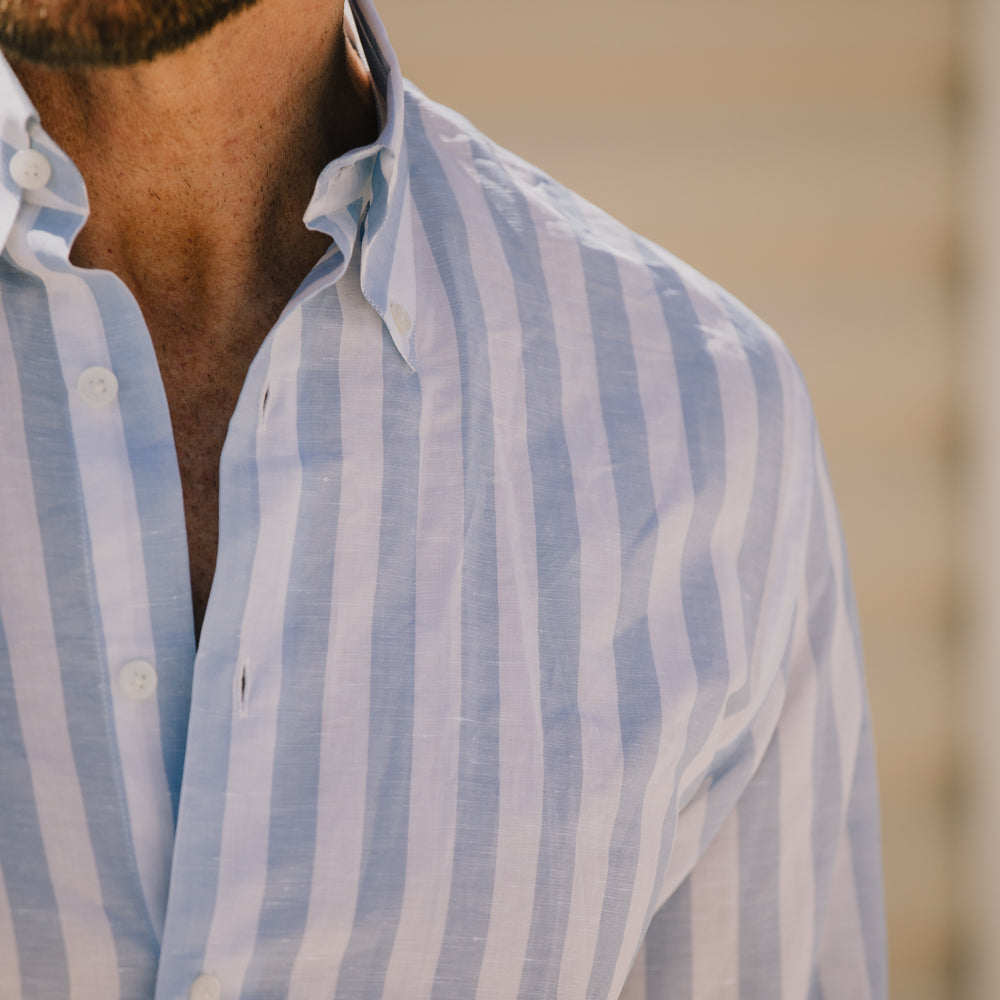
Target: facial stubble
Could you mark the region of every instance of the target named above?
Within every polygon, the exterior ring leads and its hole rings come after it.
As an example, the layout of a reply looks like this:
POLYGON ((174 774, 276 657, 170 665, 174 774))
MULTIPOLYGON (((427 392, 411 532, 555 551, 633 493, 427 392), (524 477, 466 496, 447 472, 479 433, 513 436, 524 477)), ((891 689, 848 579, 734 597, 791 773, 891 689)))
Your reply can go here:
POLYGON ((71 68, 132 65, 183 48, 210 31, 223 20, 254 4, 258 0, 0 0, 0 48, 17 57, 54 68, 71 68))

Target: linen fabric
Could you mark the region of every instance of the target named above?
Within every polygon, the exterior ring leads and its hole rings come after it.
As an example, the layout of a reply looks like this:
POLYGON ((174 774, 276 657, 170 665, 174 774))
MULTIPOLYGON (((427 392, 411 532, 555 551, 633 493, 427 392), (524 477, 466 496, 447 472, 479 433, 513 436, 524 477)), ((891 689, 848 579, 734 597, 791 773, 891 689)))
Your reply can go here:
POLYGON ((849 570, 810 405, 798 371, 775 335, 725 292, 487 139, 405 82, 370 0, 353 0, 355 27, 384 104, 380 139, 333 162, 321 174, 305 221, 333 241, 264 342, 248 373, 221 458, 219 563, 199 645, 195 648, 181 490, 167 405, 150 339, 137 304, 115 275, 73 267, 68 251, 88 212, 81 176, 49 138, 8 66, 0 82, 0 997, 180 1000, 185 997, 446 1000, 883 998, 886 990, 877 808, 868 713, 849 570), (23 188, 9 174, 12 157, 32 148, 53 166, 47 185, 23 188))

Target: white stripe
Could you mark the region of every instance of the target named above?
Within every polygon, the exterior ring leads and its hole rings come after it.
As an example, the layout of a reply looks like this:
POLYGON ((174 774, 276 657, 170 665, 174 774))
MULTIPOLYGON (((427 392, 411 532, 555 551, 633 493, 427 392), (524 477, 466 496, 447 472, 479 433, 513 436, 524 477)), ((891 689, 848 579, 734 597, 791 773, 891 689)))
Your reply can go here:
MULTIPOLYGON (((812 418, 803 394, 797 369, 777 342, 774 357, 779 373, 784 401, 783 438, 783 465, 775 514, 775 531, 760 608, 753 658, 758 674, 766 663, 770 671, 783 662, 792 630, 797 627, 796 616, 802 594, 804 564, 809 541, 813 483, 812 466, 812 418)), ((756 711, 762 691, 754 701, 756 711)))
POLYGON ((693 871, 691 881, 691 995, 699 1000, 737 1000, 740 992, 739 943, 739 901, 740 879, 738 813, 734 811, 724 824, 693 871))
POLYGON ((0 452, 0 483, 24 483, 24 490, 7 492, 4 503, 6 517, 0 518, 0 550, 3 554, 3 570, 0 574, 0 607, 18 610, 4 618, 18 715, 33 783, 41 832, 66 947, 71 998, 101 996, 111 1000, 119 995, 116 949, 105 911, 68 729, 61 673, 44 569, 44 558, 27 446, 21 421, 22 398, 4 312, 0 309, 0 402, 11 414, 2 421, 9 429, 0 452))
POLYGON ((770 676, 751 678, 742 601, 744 582, 739 575, 739 556, 746 534, 746 523, 752 506, 759 441, 757 390, 745 351, 731 322, 716 297, 705 294, 703 278, 683 269, 679 272, 701 325, 717 375, 722 413, 725 450, 724 463, 724 498, 711 540, 712 563, 723 614, 722 620, 731 694, 749 683, 753 685, 749 704, 723 721, 718 734, 723 745, 739 738, 752 718, 781 660, 755 662, 758 672, 763 668, 770 676))
POLYGON ((817 679, 808 634, 808 593, 804 581, 792 641, 793 666, 788 679, 784 711, 777 733, 780 761, 779 818, 780 844, 778 877, 780 938, 782 959, 782 997, 806 996, 812 965, 815 912, 815 859, 813 853, 814 783, 814 737, 817 705, 817 679))
POLYGON ((843 549, 840 529, 830 483, 821 455, 821 448, 817 434, 814 441, 819 469, 818 481, 831 567, 834 576, 836 602, 833 620, 825 624, 830 629, 829 648, 832 667, 831 686, 840 754, 842 808, 846 811, 853 785, 866 694, 852 629, 844 599, 844 580, 843 549))
POLYGON ((708 785, 704 784, 691 801, 685 804, 677 819, 677 824, 671 851, 660 891, 656 900, 656 909, 662 907, 670 898, 695 867, 701 855, 704 842, 704 833, 708 807, 709 793, 708 785))
POLYGON ((806 579, 806 561, 813 504, 813 419, 798 371, 782 350, 775 353, 782 385, 785 415, 783 445, 785 466, 778 508, 778 532, 767 585, 768 591, 776 596, 761 608, 762 635, 757 653, 761 656, 780 656, 775 644, 789 634, 791 662, 786 683, 785 704, 776 734, 780 761, 779 818, 780 843, 778 879, 782 996, 795 997, 806 994, 813 969, 816 893, 816 859, 814 855, 815 775, 815 729, 819 695, 819 681, 809 633, 810 581, 806 579), (786 629, 775 619, 790 613, 794 615, 786 629))
POLYGON ((239 654, 232 668, 235 674, 246 670, 246 708, 241 711, 234 699, 226 803, 221 835, 218 892, 205 952, 206 964, 238 996, 252 955, 266 880, 271 811, 270 807, 279 697, 281 692, 283 622, 296 529, 302 474, 297 443, 297 377, 301 350, 302 316, 300 309, 288 313, 272 333, 267 378, 269 397, 266 426, 262 420, 256 433, 260 526, 241 631, 239 654))
POLYGON ((18 951, 10 905, 1 867, 0 868, 0 996, 14 998, 19 996, 21 986, 18 951))
MULTIPOLYGON (((619 996, 619 1000, 647 1000, 646 952, 645 943, 640 949, 638 953, 622 990, 619 996)), ((661 998, 650 997, 648 1000, 661 1000, 661 998)), ((614 996, 613 990, 610 995, 614 996)))
POLYGON ((330 614, 326 682, 323 698, 315 856, 312 887, 302 945, 290 978, 289 998, 305 1000, 330 992, 351 934, 357 898, 365 815, 371 655, 371 628, 378 567, 383 474, 382 381, 383 323, 361 296, 357 283, 357 255, 338 287, 343 319, 340 349, 341 428, 343 459, 330 614))
MULTIPOLYGON (((383 991, 385 997, 429 997, 448 915, 454 850, 461 723, 462 668, 461 623, 464 513, 461 408, 454 389, 460 383, 457 341, 445 292, 438 280, 422 290, 429 300, 419 304, 420 315, 436 319, 421 326, 421 384, 420 461, 417 532, 414 723, 406 876, 400 921, 383 991)), ((422 259, 432 259, 426 235, 416 218, 415 235, 422 259)))
POLYGON ((866 955, 866 947, 862 931, 859 903, 848 838, 844 835, 839 842, 832 873, 829 907, 819 959, 819 978, 823 995, 833 997, 849 997, 853 1000, 872 1000, 866 955))

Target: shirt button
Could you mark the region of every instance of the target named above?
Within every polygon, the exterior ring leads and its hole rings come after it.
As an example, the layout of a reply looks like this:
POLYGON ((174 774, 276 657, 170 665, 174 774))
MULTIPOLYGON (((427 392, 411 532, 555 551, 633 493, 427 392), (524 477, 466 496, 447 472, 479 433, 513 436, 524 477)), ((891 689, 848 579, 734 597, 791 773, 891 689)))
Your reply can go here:
POLYGON ((103 407, 109 405, 116 399, 118 392, 118 381, 114 373, 103 367, 95 366, 87 369, 81 374, 78 380, 78 389, 80 393, 87 402, 96 407, 103 407))
POLYGON ((52 170, 49 160, 39 151, 32 149, 23 149, 16 152, 11 158, 9 165, 9 171, 14 181, 24 189, 32 190, 44 187, 50 179, 52 170))
POLYGON ((201 974, 194 981, 189 991, 189 1000, 220 1000, 222 993, 221 984, 216 976, 209 974, 201 974))
POLYGON ((400 333, 404 334, 409 333, 412 325, 412 320, 407 310, 398 302, 391 303, 391 311, 392 317, 400 333))
POLYGON ((152 664, 144 660, 135 660, 126 664, 119 673, 118 678, 119 688, 122 694, 130 700, 137 702, 145 701, 153 695, 157 686, 157 674, 152 664))
POLYGON ((395 155, 390 149, 383 149, 379 156, 379 165, 384 178, 389 182, 395 169, 395 155))

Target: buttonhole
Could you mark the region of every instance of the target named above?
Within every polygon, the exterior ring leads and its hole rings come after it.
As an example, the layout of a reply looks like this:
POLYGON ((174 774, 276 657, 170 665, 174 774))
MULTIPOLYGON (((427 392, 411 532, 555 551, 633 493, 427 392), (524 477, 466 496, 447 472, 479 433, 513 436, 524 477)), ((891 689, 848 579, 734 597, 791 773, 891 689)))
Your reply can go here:
POLYGON ((260 412, 260 416, 262 423, 266 420, 267 413, 270 395, 270 388, 269 384, 265 386, 261 400, 260 412))
POLYGON ((250 665, 248 660, 244 658, 237 673, 235 689, 238 714, 242 717, 248 716, 248 676, 250 665))

